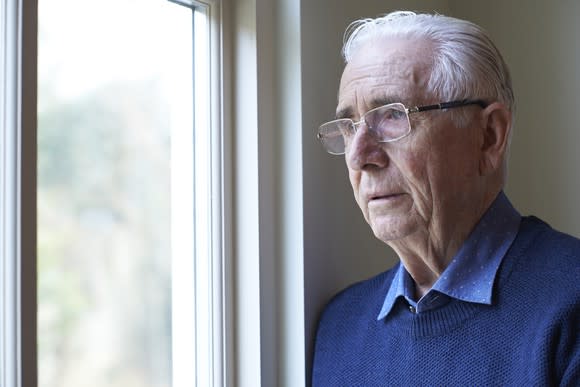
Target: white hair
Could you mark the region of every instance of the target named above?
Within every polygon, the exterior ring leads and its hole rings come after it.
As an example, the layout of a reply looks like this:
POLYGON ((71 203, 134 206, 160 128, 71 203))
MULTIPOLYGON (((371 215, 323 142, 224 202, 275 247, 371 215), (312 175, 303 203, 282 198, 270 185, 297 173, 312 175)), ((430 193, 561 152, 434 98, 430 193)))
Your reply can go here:
POLYGON ((466 99, 482 99, 488 102, 500 101, 512 112, 516 109, 509 70, 500 53, 485 30, 471 22, 438 14, 418 14, 406 11, 397 11, 374 19, 364 19, 353 22, 347 29, 344 36, 343 57, 347 64, 360 47, 372 39, 391 37, 411 39, 423 39, 432 44, 433 50, 432 69, 428 84, 429 92, 446 101, 466 99))

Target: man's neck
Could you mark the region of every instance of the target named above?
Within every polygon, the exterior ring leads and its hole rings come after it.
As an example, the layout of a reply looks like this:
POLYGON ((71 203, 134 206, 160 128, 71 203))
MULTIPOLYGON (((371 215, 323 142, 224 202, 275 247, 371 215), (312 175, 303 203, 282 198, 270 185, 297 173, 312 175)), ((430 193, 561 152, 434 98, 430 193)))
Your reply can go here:
POLYGON ((464 212, 462 217, 454 220, 450 219, 440 223, 444 225, 433 222, 430 228, 426 230, 420 230, 400 240, 388 242, 390 246, 394 249, 405 268, 412 278, 415 284, 415 296, 417 300, 427 293, 445 270, 451 261, 482 217, 497 196, 498 192, 482 200, 482 204, 471 212, 471 216, 467 216, 468 212, 464 212))

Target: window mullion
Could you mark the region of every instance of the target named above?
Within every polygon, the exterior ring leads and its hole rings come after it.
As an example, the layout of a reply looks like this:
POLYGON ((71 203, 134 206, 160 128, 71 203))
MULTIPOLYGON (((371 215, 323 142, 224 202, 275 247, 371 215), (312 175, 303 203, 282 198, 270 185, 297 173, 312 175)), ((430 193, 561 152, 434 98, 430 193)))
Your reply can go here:
POLYGON ((0 381, 2 386, 21 386, 36 385, 36 233, 35 229, 36 157, 36 26, 37 1, 3 0, 0 4, 0 115, 0 304, 0 381))

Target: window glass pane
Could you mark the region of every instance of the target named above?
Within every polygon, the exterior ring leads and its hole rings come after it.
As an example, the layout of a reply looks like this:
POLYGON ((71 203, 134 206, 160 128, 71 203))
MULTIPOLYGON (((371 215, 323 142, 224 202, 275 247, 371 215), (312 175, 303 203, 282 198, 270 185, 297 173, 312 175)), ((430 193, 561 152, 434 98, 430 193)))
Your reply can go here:
POLYGON ((177 194, 190 191, 193 184, 191 147, 176 145, 176 135, 183 141, 193 141, 193 81, 192 48, 193 14, 191 9, 163 0, 46 0, 39 3, 38 200, 38 330, 39 386, 44 387, 139 387, 172 385, 172 259, 177 254, 184 260, 192 259, 190 236, 172 237, 172 225, 180 224, 193 231, 193 211, 183 211, 177 224, 171 215, 181 208, 179 201, 191 201, 191 196, 177 194), (181 167, 175 168, 177 158, 181 167))

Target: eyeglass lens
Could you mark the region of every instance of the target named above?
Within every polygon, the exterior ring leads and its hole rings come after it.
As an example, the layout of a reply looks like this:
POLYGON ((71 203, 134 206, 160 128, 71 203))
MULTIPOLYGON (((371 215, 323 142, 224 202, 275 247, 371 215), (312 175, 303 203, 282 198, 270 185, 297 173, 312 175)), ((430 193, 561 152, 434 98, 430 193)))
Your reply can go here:
POLYGON ((360 125, 364 122, 369 132, 376 141, 383 142, 395 141, 407 135, 410 130, 410 126, 408 116, 405 107, 401 104, 391 104, 370 110, 365 114, 360 122, 356 123, 349 119, 340 119, 322 125, 319 129, 319 137, 327 151, 332 154, 343 154, 348 146, 357 130, 356 126, 360 125))

